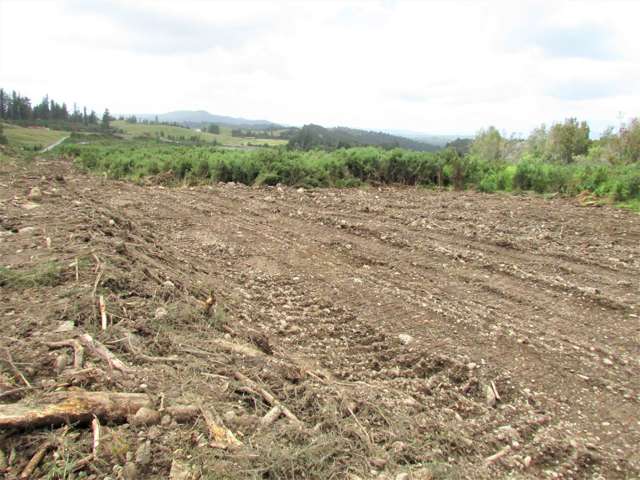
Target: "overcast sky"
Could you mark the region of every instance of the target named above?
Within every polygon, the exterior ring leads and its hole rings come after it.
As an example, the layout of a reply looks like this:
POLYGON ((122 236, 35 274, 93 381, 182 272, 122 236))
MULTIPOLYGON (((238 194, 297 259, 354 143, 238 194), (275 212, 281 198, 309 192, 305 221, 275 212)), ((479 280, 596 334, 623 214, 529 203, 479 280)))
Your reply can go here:
POLYGON ((534 126, 574 116, 588 121, 595 132, 640 113, 640 1, 615 2, 505 1, 254 2, 77 0, 73 1, 0 0, 0 87, 17 90, 37 101, 46 93, 58 100, 119 113, 160 113, 174 110, 203 109, 212 113, 300 125, 311 122, 329 126, 341 125, 373 129, 401 129, 433 133, 472 133, 491 124, 504 131, 528 133, 534 126))

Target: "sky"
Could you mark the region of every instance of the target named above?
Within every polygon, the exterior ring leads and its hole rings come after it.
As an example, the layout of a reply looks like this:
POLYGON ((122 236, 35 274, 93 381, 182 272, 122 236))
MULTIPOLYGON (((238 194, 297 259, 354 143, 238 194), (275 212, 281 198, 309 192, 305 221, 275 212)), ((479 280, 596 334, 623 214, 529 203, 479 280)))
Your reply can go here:
POLYGON ((0 87, 16 90, 38 102, 46 93, 58 101, 119 113, 161 113, 177 110, 205 110, 216 114, 268 120, 289 125, 315 124, 382 130, 394 129, 437 134, 470 134, 491 125, 507 133, 526 134, 535 127, 573 117, 588 121, 594 134, 640 114, 640 1, 394 1, 252 2, 113 0, 0 0, 0 87))

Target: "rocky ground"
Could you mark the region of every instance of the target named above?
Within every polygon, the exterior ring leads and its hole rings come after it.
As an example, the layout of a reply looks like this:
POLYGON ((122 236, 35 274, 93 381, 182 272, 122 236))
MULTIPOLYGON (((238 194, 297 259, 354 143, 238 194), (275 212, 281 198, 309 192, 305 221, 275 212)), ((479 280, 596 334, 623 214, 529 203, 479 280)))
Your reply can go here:
MULTIPOLYGON (((36 412, 70 395, 129 393, 146 402, 142 410, 109 415, 111 404, 94 416, 64 417, 38 427, 31 417, 18 428, 0 428, 0 468, 8 479, 27 473, 32 478, 388 479, 487 478, 637 478, 640 471, 640 216, 610 207, 584 207, 575 199, 433 191, 409 188, 322 189, 254 188, 231 184, 176 188, 156 184, 138 185, 78 173, 66 159, 0 165, 0 426, 18 406, 36 412), (84 341, 84 362, 75 362, 72 341, 84 341), (107 326, 102 328, 101 302, 107 326)), ((71 408, 89 408, 78 401, 71 408)))

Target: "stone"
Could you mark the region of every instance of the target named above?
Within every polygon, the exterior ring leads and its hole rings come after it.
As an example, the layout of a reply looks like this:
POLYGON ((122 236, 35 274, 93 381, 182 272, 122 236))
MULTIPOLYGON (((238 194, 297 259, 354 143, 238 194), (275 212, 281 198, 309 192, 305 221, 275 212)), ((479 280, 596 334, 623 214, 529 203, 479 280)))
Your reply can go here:
POLYGON ((397 336, 399 337, 398 338, 403 345, 408 345, 414 341, 414 339, 411 335, 405 334, 401 334, 397 336))
POLYGON ((61 321, 55 331, 56 332, 67 332, 72 331, 75 327, 74 322, 70 320, 66 321, 61 321))
POLYGON ((32 187, 28 195, 27 194, 27 198, 33 201, 40 201, 42 198, 42 193, 41 189, 37 186, 33 186, 35 187, 32 187))
POLYGON ((405 472, 401 473, 400 472, 397 476, 396 474, 395 480, 409 480, 409 474, 405 472))
POLYGON ((151 441, 147 440, 139 446, 136 452, 135 459, 136 463, 142 466, 148 465, 151 461, 151 441))

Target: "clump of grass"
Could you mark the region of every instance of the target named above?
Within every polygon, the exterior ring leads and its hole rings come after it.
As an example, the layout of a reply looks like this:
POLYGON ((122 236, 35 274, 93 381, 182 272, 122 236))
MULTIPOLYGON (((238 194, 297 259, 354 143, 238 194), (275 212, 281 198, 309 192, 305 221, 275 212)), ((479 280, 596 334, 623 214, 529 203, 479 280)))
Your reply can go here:
POLYGON ((59 284, 63 281, 63 272, 62 268, 57 262, 51 261, 28 270, 15 270, 0 266, 0 287, 7 288, 22 289, 46 286, 55 286, 59 284))

